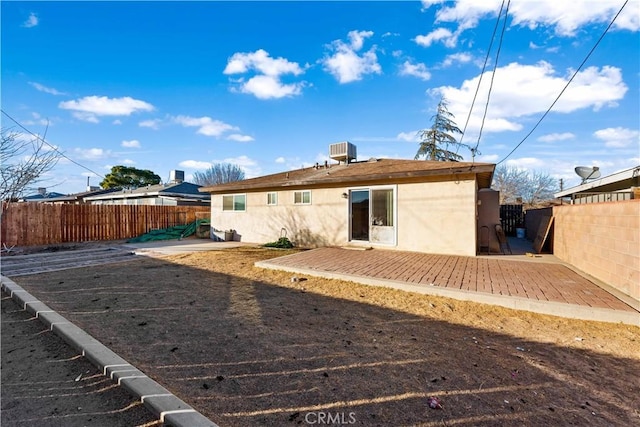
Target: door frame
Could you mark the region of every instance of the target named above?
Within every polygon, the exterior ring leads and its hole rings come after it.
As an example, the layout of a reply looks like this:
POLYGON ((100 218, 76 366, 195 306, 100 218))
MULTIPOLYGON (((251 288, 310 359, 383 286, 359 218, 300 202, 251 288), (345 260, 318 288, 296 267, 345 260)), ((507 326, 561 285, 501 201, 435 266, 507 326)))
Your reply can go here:
POLYGON ((398 187, 395 183, 388 185, 381 185, 367 186, 351 187, 347 189, 348 193, 347 223, 347 241, 351 244, 372 245, 372 244, 384 246, 397 246, 398 226, 398 187), (372 191, 376 190, 392 190, 393 216, 393 224, 392 239, 387 242, 380 242, 372 241, 371 239, 373 223, 372 212, 372 201, 373 203, 372 191), (369 232, 369 240, 356 240, 352 239, 353 216, 352 211, 352 191, 369 191, 369 216, 368 220, 369 232))

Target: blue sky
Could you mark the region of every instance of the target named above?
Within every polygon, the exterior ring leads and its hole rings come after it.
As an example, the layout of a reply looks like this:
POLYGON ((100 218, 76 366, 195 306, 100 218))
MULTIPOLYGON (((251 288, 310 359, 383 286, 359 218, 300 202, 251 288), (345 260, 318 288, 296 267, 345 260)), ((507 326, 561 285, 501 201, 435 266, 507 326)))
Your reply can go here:
MULTIPOLYGON (((565 180, 565 188, 580 183, 572 168, 597 165, 604 176, 640 164, 640 58, 640 0, 630 0, 549 114, 513 154, 506 158, 548 109, 626 1, 622 0, 514 0, 509 3, 508 18, 496 63, 502 20, 483 76, 482 71, 502 0, 445 2, 431 0, 420 2, 203 2, 1 2, 2 109, 30 131, 42 135, 47 127, 46 140, 87 170, 63 158, 39 185, 67 194, 85 190, 88 175, 95 186, 105 174, 116 164, 152 170, 168 181, 171 169, 185 170, 187 177, 217 162, 239 164, 248 178, 308 166, 327 159, 329 144, 347 140, 356 145, 359 160, 377 157, 414 159, 418 146, 417 130, 430 127, 438 100, 444 95, 458 127, 467 129, 462 142, 479 147, 476 161, 506 164, 543 172, 565 180), (482 127, 490 84, 491 94, 482 127), (478 88, 474 109, 470 105, 478 88)), ((2 127, 21 131, 3 114, 2 127)), ((469 161, 470 150, 459 151, 469 161)))

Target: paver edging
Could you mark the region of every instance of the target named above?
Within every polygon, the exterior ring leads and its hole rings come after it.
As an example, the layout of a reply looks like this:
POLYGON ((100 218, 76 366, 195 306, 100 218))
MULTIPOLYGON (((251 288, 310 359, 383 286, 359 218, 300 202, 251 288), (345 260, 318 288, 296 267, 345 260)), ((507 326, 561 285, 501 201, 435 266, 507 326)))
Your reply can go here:
POLYGON ((157 417, 167 426, 180 427, 219 427, 215 423, 205 417, 185 402, 178 398, 158 383, 144 374, 90 335, 47 306, 10 279, 4 276, 0 276, 0 289, 6 293, 24 310, 32 314, 66 342, 79 351, 106 376, 121 385, 131 394, 137 398, 157 417), (144 383, 137 382, 135 387, 130 382, 135 379, 144 383), (139 394, 142 390, 146 394, 139 394))
POLYGON ((625 312, 605 308, 587 307, 551 301, 539 301, 521 297, 492 294, 447 288, 435 285, 430 286, 414 285, 400 281, 361 276, 343 273, 336 273, 305 268, 299 268, 280 265, 267 260, 254 263, 255 267, 278 270, 324 278, 344 280, 366 285, 385 287, 423 294, 441 296, 465 301, 469 301, 500 306, 511 309, 529 311, 541 314, 556 316, 561 312, 563 317, 612 323, 620 323, 640 326, 640 318, 639 313, 634 311, 625 312))

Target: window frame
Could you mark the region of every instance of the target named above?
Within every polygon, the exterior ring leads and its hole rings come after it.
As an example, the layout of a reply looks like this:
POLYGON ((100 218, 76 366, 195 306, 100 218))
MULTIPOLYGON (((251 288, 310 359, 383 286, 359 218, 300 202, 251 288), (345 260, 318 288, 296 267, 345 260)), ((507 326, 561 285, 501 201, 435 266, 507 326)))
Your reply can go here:
POLYGON ((293 201, 294 205, 311 205, 312 201, 311 192, 311 190, 297 190, 293 192, 293 201), (300 200, 298 203, 296 200, 296 195, 297 195, 300 194, 300 200), (303 196, 308 193, 308 201, 306 202, 304 201, 305 197, 303 196))
POLYGON ((276 192, 267 192, 267 206, 274 206, 278 205, 278 193, 276 192))
POLYGON ((246 212, 246 203, 247 199, 245 193, 238 193, 236 194, 226 194, 222 195, 222 212, 246 212), (229 197, 233 198, 232 199, 232 209, 225 209, 225 198, 229 197), (244 198, 243 205, 243 209, 236 209, 237 203, 237 198, 244 198))

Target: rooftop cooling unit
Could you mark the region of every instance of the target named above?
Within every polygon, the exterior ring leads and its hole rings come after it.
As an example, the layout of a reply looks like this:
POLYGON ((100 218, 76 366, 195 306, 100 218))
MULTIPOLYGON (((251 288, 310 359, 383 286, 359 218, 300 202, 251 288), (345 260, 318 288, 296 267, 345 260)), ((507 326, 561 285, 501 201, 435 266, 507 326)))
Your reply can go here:
POLYGON ((171 170, 170 173, 170 182, 175 183, 182 183, 184 180, 184 171, 176 170, 171 170))
POLYGON ((330 158, 337 161, 344 162, 348 163, 357 158, 356 150, 356 146, 346 141, 344 142, 335 143, 330 145, 330 158))

